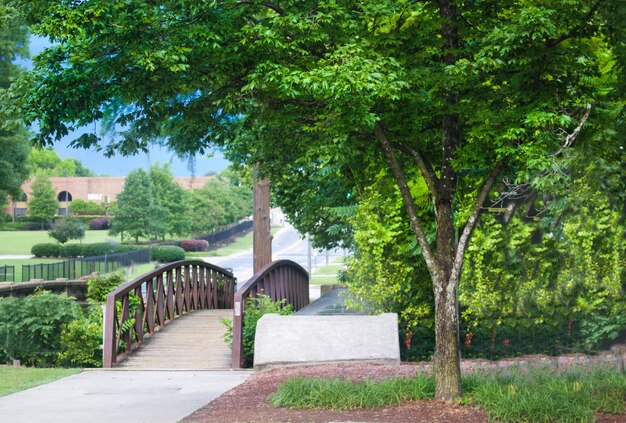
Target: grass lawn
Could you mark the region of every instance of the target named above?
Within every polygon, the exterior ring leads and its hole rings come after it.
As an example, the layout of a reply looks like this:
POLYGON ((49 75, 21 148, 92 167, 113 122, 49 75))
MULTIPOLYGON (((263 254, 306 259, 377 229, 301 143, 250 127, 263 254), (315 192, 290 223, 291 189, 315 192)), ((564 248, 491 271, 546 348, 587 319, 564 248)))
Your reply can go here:
MULTIPOLYGON (((191 259, 194 257, 218 257, 227 256, 251 249, 253 246, 253 232, 251 231, 245 235, 236 239, 233 243, 218 249, 206 252, 187 252, 187 258, 191 259)), ((283 227, 271 227, 272 235, 274 235, 283 227)))
POLYGON ((58 379, 79 373, 82 369, 46 368, 35 368, 0 366, 0 396, 6 395, 31 388, 36 386, 54 381, 58 379))
MULTIPOLYGON (((23 254, 30 254, 31 246, 38 243, 54 243, 56 241, 48 235, 48 231, 0 231, 0 255, 23 254)), ((106 230, 99 231, 87 230, 85 233, 85 237, 82 242, 87 243, 103 242, 109 240, 120 241, 120 236, 110 236, 106 230)), ((76 242, 75 239, 69 242, 76 242)))
POLYGON ((340 261, 326 265, 322 266, 316 271, 312 274, 310 280, 310 284, 315 285, 322 285, 335 284, 340 283, 338 280, 338 273, 346 268, 343 264, 343 257, 340 261))

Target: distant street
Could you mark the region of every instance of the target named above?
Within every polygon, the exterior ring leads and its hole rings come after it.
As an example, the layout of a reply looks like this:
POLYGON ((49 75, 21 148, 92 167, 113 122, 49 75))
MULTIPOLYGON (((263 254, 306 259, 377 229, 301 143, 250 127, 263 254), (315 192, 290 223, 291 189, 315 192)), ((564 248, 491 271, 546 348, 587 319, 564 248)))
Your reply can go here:
MULTIPOLYGON (((273 260, 284 259, 288 259, 298 263, 306 270, 308 270, 308 242, 291 225, 287 225, 274 235, 272 246, 273 260)), ((248 280, 253 274, 253 254, 251 249, 230 256, 222 257, 206 257, 204 260, 210 263, 226 268, 232 269, 240 284, 248 280)), ((344 250, 338 249, 333 250, 311 250, 311 271, 314 272, 320 267, 326 264, 328 258, 329 263, 333 262, 336 258, 344 256, 344 250)))

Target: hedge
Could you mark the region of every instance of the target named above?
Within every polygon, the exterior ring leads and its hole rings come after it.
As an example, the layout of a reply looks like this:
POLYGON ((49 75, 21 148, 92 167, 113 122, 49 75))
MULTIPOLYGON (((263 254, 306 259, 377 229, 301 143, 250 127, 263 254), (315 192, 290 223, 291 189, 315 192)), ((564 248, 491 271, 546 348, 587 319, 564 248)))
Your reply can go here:
POLYGON ((175 246, 155 246, 151 247, 152 253, 152 258, 158 262, 165 263, 177 261, 185 259, 185 252, 182 248, 175 246))
POLYGON ((59 257, 60 253, 60 244, 56 243, 39 243, 41 244, 36 244, 31 247, 31 254, 37 257, 59 257))
POLYGON ((62 244, 60 247, 59 257, 72 258, 77 257, 81 255, 83 245, 76 243, 69 243, 67 244, 62 244))
POLYGON ((196 239, 186 240, 180 241, 179 246, 185 251, 190 252, 201 251, 207 251, 209 245, 208 241, 204 240, 196 239))

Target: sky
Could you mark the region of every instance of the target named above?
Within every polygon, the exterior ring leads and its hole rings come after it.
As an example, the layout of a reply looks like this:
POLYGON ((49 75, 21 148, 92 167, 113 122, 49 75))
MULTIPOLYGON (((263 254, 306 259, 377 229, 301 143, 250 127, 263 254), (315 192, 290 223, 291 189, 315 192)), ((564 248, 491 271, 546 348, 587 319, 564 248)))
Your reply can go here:
MULTIPOLYGON (((224 158, 220 151, 214 151, 211 156, 196 156, 191 162, 187 159, 178 158, 175 154, 160 146, 156 145, 151 148, 148 154, 140 154, 128 157, 118 156, 107 158, 101 153, 94 150, 78 149, 71 148, 67 145, 74 138, 70 136, 53 146, 61 158, 74 158, 80 160, 83 165, 99 175, 116 176, 124 176, 134 169, 141 168, 147 169, 150 165, 158 163, 170 163, 170 167, 174 176, 187 176, 204 175, 210 172, 219 172, 227 167, 231 163, 224 158)), ((31 58, 51 44, 47 39, 31 35, 30 44, 31 58)), ((22 60, 18 63, 28 68, 32 66, 31 60, 22 60)), ((89 128, 84 131, 93 130, 89 128)))

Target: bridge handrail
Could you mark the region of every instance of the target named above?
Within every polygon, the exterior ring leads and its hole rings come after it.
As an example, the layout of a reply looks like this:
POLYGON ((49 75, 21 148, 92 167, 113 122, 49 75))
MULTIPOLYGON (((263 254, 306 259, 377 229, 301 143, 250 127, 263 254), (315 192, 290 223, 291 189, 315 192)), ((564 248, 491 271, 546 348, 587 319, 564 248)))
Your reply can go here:
POLYGON ((296 311, 309 304, 309 273, 298 264, 289 260, 279 260, 270 263, 258 271, 254 276, 238 289, 234 296, 233 341, 233 353, 232 364, 235 369, 245 367, 245 361, 243 349, 243 319, 245 314, 246 298, 253 297, 259 292, 269 296, 273 301, 286 300, 286 304, 291 304, 296 311))
POLYGON ((103 366, 107 369, 116 365, 136 349, 143 341, 157 332, 170 321, 184 314, 201 309, 227 309, 233 307, 235 283, 235 278, 230 271, 206 262, 193 260, 185 260, 171 263, 154 270, 118 287, 107 296, 104 320, 103 366), (131 295, 138 299, 131 299, 131 295))

